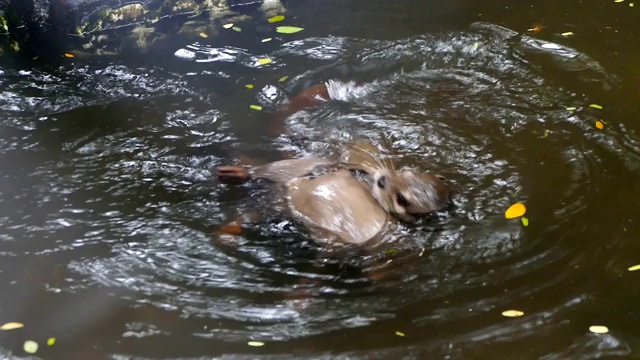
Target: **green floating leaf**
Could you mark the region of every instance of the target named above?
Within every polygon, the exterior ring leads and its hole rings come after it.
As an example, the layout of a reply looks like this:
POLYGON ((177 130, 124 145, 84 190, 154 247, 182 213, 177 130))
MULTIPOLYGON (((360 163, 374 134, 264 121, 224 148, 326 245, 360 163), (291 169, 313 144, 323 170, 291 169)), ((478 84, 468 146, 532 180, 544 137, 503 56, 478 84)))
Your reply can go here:
POLYGON ((636 265, 635 265, 628 268, 628 271, 635 271, 640 270, 640 264, 636 265))
POLYGON ((633 3, 629 3, 629 7, 634 7, 635 4, 633 3))
POLYGON ((24 351, 28 353, 33 354, 37 352, 38 348, 38 343, 34 341, 30 340, 28 340, 24 342, 23 347, 24 351))
POLYGON ((252 84, 247 84, 244 86, 248 89, 253 89, 254 87, 254 85, 252 84))
POLYGON ((529 225, 529 221, 527 217, 521 217, 521 221, 523 225, 523 226, 527 227, 529 225))
POLYGON ((398 252, 398 250, 394 248, 387 250, 386 253, 388 255, 392 255, 398 252))
POLYGON ((268 22, 271 23, 279 22, 284 20, 285 18, 285 16, 281 15, 277 15, 268 19, 268 22))
POLYGON ((589 107, 600 110, 601 110, 604 108, 600 105, 596 104, 590 104, 589 107))
POLYGON ((280 26, 276 28, 276 32, 286 34, 291 34, 299 32, 303 30, 305 30, 304 29, 300 27, 288 26, 280 26))
POLYGON ((547 130, 545 130, 544 133, 543 137, 547 137, 549 135, 549 131, 547 130))
POLYGON ((56 338, 54 337, 52 337, 47 340, 47 345, 49 346, 53 346, 55 344, 56 340, 56 338))
POLYGON ((283 82, 287 80, 288 78, 288 76, 284 76, 282 77, 277 81, 282 82, 283 82))
POLYGON ((241 30, 241 28, 236 26, 235 26, 231 28, 233 29, 231 30, 237 31, 235 32, 240 32, 241 30))
POLYGON ((264 346, 265 344, 264 342, 254 341, 249 341, 248 344, 249 346, 258 347, 264 346))
POLYGON ((571 111, 573 111, 577 109, 576 107, 566 107, 566 110, 571 111))
POLYGON ((404 333, 399 331, 395 331, 395 333, 396 335, 401 337, 405 337, 405 334, 404 333))
POLYGON ((262 106, 258 105, 252 105, 254 104, 250 105, 250 109, 258 111, 261 111, 262 110, 262 106))

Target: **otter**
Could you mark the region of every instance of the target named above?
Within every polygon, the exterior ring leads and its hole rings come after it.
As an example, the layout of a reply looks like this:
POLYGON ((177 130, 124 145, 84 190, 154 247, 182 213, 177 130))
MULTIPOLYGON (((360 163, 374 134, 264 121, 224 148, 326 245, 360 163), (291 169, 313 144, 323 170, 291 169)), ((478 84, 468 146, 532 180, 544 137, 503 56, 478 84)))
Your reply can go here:
POLYGON ((442 209, 450 198, 450 191, 443 177, 406 171, 396 172, 391 163, 386 165, 375 156, 379 151, 372 145, 360 141, 336 162, 318 158, 281 160, 248 169, 240 166, 221 166, 216 168, 216 175, 221 181, 235 183, 248 181, 252 179, 266 179, 276 184, 277 194, 274 199, 279 199, 276 209, 297 222, 319 243, 363 244, 380 237, 395 227, 395 220, 412 221, 421 216, 442 209))
POLYGON ((366 179, 372 182, 372 194, 385 211, 397 218, 406 222, 411 222, 422 216, 441 210, 452 203, 452 190, 445 176, 435 174, 421 173, 409 170, 396 171, 393 162, 385 163, 379 159, 381 154, 378 149, 370 143, 358 140, 351 151, 345 153, 340 160, 351 168, 361 170, 369 175, 366 179))
POLYGON ((367 182, 360 179, 346 166, 319 158, 317 159, 290 159, 277 161, 264 165, 247 169, 239 166, 221 166, 216 168, 216 175, 221 181, 236 183, 257 179, 267 179, 275 184, 274 210, 298 223, 310 236, 315 242, 324 245, 363 244, 383 235, 393 224, 389 215, 373 196, 367 182))

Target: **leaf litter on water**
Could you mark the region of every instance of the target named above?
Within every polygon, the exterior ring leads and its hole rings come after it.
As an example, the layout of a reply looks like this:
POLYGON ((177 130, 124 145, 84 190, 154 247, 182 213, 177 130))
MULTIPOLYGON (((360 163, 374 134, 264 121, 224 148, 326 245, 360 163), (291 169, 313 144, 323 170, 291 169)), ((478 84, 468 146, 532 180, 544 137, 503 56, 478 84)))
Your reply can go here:
POLYGON ((304 29, 300 27, 290 26, 280 26, 276 28, 276 32, 286 34, 291 34, 299 32, 303 30, 305 30, 304 29))
POLYGON ((265 344, 264 342, 254 341, 249 341, 248 344, 249 346, 258 347, 264 346, 265 344))
POLYGON ((608 333, 609 331, 609 329, 605 326, 598 325, 594 325, 589 327, 589 330, 594 333, 601 334, 608 333))
POLYGON ((17 322, 8 322, 10 323, 6 323, 1 326, 0 325, 0 330, 11 330, 20 328, 24 327, 24 324, 17 322))
POLYGON ((594 109, 602 110, 604 108, 600 105, 596 104, 591 104, 588 106, 594 109))
POLYGON ((55 344, 56 340, 56 338, 54 337, 52 337, 47 340, 47 346, 53 346, 55 344))
POLYGON ((604 127, 604 125, 602 121, 599 120, 595 122, 595 126, 600 130, 602 130, 604 127))
POLYGON ((244 86, 248 89, 253 89, 254 87, 254 85, 252 84, 247 84, 244 86))
POLYGON ((628 271, 635 271, 640 270, 640 264, 636 265, 635 265, 628 268, 628 271))
POLYGON ((241 32, 241 28, 236 26, 232 27, 232 31, 233 30, 237 32, 241 32))
POLYGON ((502 312, 502 315, 506 317, 520 317, 524 315, 524 312, 523 312, 519 310, 507 310, 502 312))
POLYGON ((253 104, 248 107, 253 110, 260 111, 262 110, 262 106, 258 105, 253 105, 253 104))
POLYGON ((401 337, 405 337, 405 334, 404 333, 399 331, 395 331, 395 333, 396 335, 401 337))
POLYGON ((260 65, 266 65, 272 63, 272 59, 268 58, 260 58, 262 59, 258 59, 257 62, 260 65))
POLYGON ((285 16, 281 15, 277 15, 268 19, 268 22, 271 23, 279 22, 284 20, 285 18, 285 16))
POLYGON ((261 42, 262 42, 265 43, 263 42, 268 42, 272 40, 272 38, 264 38, 266 39, 262 39, 261 42))
POLYGON ((507 219, 511 219, 519 217, 525 214, 526 212, 526 206, 523 204, 518 202, 512 205, 506 210, 505 214, 505 218, 507 219))
POLYGON ((208 35, 205 33, 201 32, 200 34, 199 32, 199 36, 203 38, 208 38, 208 35))
POLYGON ((287 80, 288 78, 288 76, 284 76, 282 77, 277 81, 282 82, 283 82, 287 80))
POLYGON ((38 348, 38 343, 34 341, 30 340, 28 340, 24 342, 23 346, 23 350, 28 353, 33 354, 37 352, 38 348))
POLYGON ((566 37, 568 36, 572 36, 575 34, 572 32, 565 32, 561 33, 561 35, 566 37))
POLYGON ((233 27, 235 25, 232 23, 227 23, 229 24, 225 24, 224 23, 223 28, 228 29, 233 27))
POLYGON ((527 227, 529 225, 529 221, 528 218, 523 216, 522 218, 521 216, 521 221, 523 225, 523 226, 527 227))

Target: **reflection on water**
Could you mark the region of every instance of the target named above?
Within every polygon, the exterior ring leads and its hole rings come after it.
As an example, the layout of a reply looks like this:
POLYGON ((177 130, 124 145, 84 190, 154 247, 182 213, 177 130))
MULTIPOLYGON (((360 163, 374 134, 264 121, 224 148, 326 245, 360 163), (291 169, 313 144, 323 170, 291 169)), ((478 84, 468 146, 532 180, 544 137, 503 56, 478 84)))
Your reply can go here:
MULTIPOLYGON (((3 276, 22 294, 5 298, 4 310, 28 324, 43 323, 39 336, 59 336, 58 352, 72 358, 100 354, 132 354, 151 357, 265 353, 336 358, 332 352, 354 357, 415 355, 517 357, 523 346, 531 350, 524 358, 590 358, 600 355, 626 355, 632 346, 624 311, 609 309, 601 288, 622 270, 610 255, 608 264, 598 260, 626 236, 606 215, 621 215, 629 208, 609 208, 638 194, 629 179, 637 177, 638 143, 631 130, 610 123, 611 132, 600 132, 592 125, 601 115, 587 104, 597 101, 575 86, 613 87, 617 81, 593 59, 572 49, 487 24, 473 24, 468 31, 429 34, 391 42, 334 37, 287 42, 269 54, 273 66, 255 65, 262 55, 231 47, 217 48, 194 44, 177 53, 185 60, 174 68, 134 68, 123 65, 83 65, 51 71, 2 69, 0 107, 4 113, 0 147, 2 206, 3 276), (360 136, 379 142, 400 165, 447 175, 459 188, 454 213, 438 221, 402 229, 414 245, 387 257, 385 280, 370 281, 361 270, 371 265, 362 259, 337 260, 323 257, 313 245, 283 223, 269 224, 242 239, 237 249, 230 249, 215 241, 215 227, 230 220, 243 194, 211 181, 208 167, 232 160, 228 148, 242 146, 261 152, 283 149, 303 155, 329 155, 345 149, 340 145, 360 136), (257 102, 269 110, 303 87, 331 78, 367 81, 366 92, 346 102, 335 102, 291 116, 288 126, 297 137, 272 140, 260 136, 266 115, 248 110, 248 104, 257 102), (504 220, 503 211, 516 200, 527 202, 531 226, 504 220), (588 325, 601 322, 620 326, 609 335, 589 334, 588 325), (527 316, 508 320, 499 314, 509 308, 520 308, 527 316), (624 182, 626 195, 606 190, 612 181, 624 182), (246 347, 248 340, 265 341, 264 351, 246 347), (257 84, 252 93, 243 86, 249 82, 257 84), (288 82, 277 84, 282 75, 289 75, 288 82)), ((7 349, 18 349, 18 335, 7 339, 7 349)), ((625 233, 635 227, 626 222, 625 233)))

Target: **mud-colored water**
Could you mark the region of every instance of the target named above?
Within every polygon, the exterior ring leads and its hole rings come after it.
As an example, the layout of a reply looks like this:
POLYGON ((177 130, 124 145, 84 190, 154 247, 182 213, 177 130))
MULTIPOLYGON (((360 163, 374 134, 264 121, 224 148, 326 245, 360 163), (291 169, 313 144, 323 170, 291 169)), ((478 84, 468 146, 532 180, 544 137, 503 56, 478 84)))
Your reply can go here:
POLYGON ((55 68, 0 59, 0 125, 0 258, 0 322, 21 321, 25 328, 0 333, 0 347, 5 357, 25 357, 21 344, 28 339, 39 340, 41 358, 77 359, 184 358, 576 359, 637 357, 640 341, 637 334, 639 274, 626 269, 640 262, 638 237, 640 148, 637 104, 640 96, 637 41, 640 4, 587 1, 529 4, 402 1, 378 5, 355 1, 307 1, 288 5, 289 24, 304 26, 306 31, 260 43, 265 34, 253 32, 264 20, 243 24, 243 32, 226 31, 214 39, 178 39, 162 59, 127 56, 99 60, 77 58, 55 68), (328 259, 294 229, 277 222, 255 229, 230 249, 216 241, 216 230, 249 205, 240 190, 211 181, 210 166, 233 163, 238 151, 263 159, 277 158, 282 150, 302 156, 327 156, 343 151, 346 141, 364 137, 386 148, 398 165, 447 175, 459 189, 452 212, 436 220, 403 227, 404 240, 383 265, 387 277, 374 281, 362 274, 371 263, 365 258, 328 259), (264 137, 269 111, 302 88, 331 78, 364 81, 366 91, 346 102, 333 102, 291 116, 286 124, 294 137, 264 137), (526 203, 529 226, 504 218, 504 211, 517 200, 526 203), (173 55, 180 47, 192 51, 196 58, 187 61, 173 55), (500 314, 509 308, 524 311, 522 318, 506 318, 500 314), (590 325, 607 325, 608 334, 591 334, 590 325), (256 66, 256 59, 268 56, 274 61, 267 66, 256 66), (545 26, 539 33, 526 32, 539 21, 545 26), (265 342, 263 347, 248 347, 248 340, 265 342), (43 345, 51 336, 58 338, 55 347, 43 345), (249 109, 250 103, 264 106, 262 112, 249 109))

